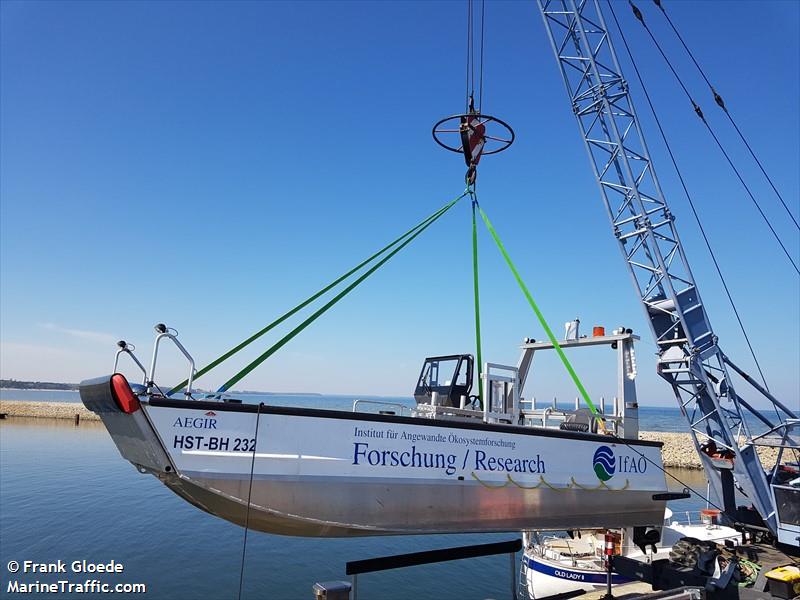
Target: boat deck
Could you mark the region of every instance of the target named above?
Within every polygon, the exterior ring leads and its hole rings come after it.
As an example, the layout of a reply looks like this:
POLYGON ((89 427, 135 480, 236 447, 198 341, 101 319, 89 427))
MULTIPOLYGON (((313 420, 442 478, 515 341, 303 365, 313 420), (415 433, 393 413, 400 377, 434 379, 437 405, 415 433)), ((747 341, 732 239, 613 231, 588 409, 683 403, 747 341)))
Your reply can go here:
MULTIPOLYGON (((636 598, 642 595, 652 593, 653 591, 652 586, 648 583, 636 581, 622 584, 618 584, 613 587, 613 593, 615 600, 620 600, 636 598)), ((606 589, 600 589, 587 592, 576 597, 585 600, 601 600, 606 594, 606 589)))

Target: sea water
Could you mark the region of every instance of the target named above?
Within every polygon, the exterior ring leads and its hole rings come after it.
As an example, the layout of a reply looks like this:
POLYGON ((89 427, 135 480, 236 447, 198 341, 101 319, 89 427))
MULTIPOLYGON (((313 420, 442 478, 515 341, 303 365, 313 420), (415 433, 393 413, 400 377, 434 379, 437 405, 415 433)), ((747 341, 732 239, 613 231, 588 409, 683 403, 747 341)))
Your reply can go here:
MULTIPOLYGON (((235 394, 231 395, 237 397, 248 403, 263 403, 280 406, 293 406, 351 411, 355 400, 395 403, 411 408, 416 403, 411 396, 388 397, 384 396, 350 395, 299 394, 265 394, 253 393, 235 394)), ((641 431, 668 432, 689 432, 688 425, 676 406, 639 406, 639 426, 641 431)), ((79 392, 75 391, 47 390, 22 390, 3 388, 0 391, 0 400, 13 400, 47 402, 80 402, 79 392)), ((747 420, 756 431, 763 427, 757 420, 747 420)), ((559 408, 569 410, 574 409, 574 403, 560 403, 559 408)), ((204 394, 196 393, 195 398, 202 398, 204 394)))
MULTIPOLYGON (((84 421, 77 427, 68 421, 14 418, 0 422, 0 597, 16 597, 6 593, 11 579, 22 583, 68 581, 75 583, 93 579, 108 583, 145 583, 148 589, 143 598, 229 599, 238 597, 244 534, 243 529, 199 510, 173 494, 153 476, 141 474, 121 456, 101 423, 84 421), (114 561, 124 566, 123 573, 9 574, 8 561, 45 563, 82 561, 104 564, 114 561)), ((312 585, 318 581, 345 579, 345 562, 407 552, 516 539, 516 534, 474 534, 333 539, 283 537, 250 531, 244 564, 242 598, 265 600, 312 599, 312 585)), ((494 556, 366 574, 359 577, 360 599, 384 599, 511 598, 511 569, 508 556, 494 556)), ((705 479, 700 471, 672 471, 697 490, 705 490, 705 479)), ((704 507, 702 501, 694 499, 670 503, 677 515, 704 507)), ((352 397, 309 397, 308 403, 335 402, 346 408, 352 397)), ((99 594, 32 594, 27 597, 94 598, 99 594)), ((668 478, 671 489, 680 489, 680 485, 668 478)), ((284 399, 301 405, 296 396, 284 399)))

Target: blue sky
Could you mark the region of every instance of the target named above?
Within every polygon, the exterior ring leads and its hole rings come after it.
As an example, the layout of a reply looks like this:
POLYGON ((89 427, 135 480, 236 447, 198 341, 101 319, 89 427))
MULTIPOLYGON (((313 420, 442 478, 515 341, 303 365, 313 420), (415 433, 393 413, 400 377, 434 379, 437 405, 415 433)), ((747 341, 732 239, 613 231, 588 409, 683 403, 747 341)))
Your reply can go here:
MULTIPOLYGON (((107 2, 2 2, 0 117, 1 220, 0 367, 4 378, 76 381, 109 371, 117 338, 135 342, 148 359, 153 324, 162 321, 178 329, 184 343, 203 365, 461 192, 463 160, 438 148, 429 137, 433 122, 464 107, 465 3, 455 2, 107 2)), ((487 2, 484 109, 514 125, 518 140, 509 151, 480 163, 480 199, 554 329, 578 315, 584 325, 629 326, 643 335, 638 350, 640 403, 671 405, 670 390, 654 373, 654 346, 613 237, 535 3, 487 2)), ((349 297, 237 386, 249 389, 409 395, 424 355, 473 351, 469 210, 466 203, 457 207, 349 297)), ((625 4, 617 3, 621 17, 772 385, 788 404, 798 405, 798 280, 625 4)), ((786 2, 664 2, 794 211, 798 215, 800 3, 786 2)), ((514 364, 522 337, 544 335, 484 231, 480 240, 485 360, 514 364)), ((636 85, 638 108, 702 294, 725 351, 748 368, 751 362, 636 85)), ((641 0, 641 8, 796 257, 799 237, 652 3, 641 0)), ((573 356, 592 396, 613 395, 614 363, 610 351, 573 356)), ((544 360, 535 372, 537 397, 573 398, 576 393, 556 361, 544 360)), ((269 344, 276 334, 199 381, 204 387, 218 385, 269 344)), ((166 356, 158 379, 173 383, 185 374, 176 356, 166 356)))

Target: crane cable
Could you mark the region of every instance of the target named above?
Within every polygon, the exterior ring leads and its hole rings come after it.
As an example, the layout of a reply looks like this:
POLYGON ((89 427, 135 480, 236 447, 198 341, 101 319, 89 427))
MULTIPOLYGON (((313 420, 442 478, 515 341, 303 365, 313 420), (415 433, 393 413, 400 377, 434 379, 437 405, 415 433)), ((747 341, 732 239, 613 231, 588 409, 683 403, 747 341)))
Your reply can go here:
POLYGON ((668 23, 711 91, 716 104, 721 108, 727 117, 770 185, 796 227, 800 230, 800 225, 794 215, 785 202, 783 197, 766 171, 762 163, 747 140, 725 104, 724 100, 714 87, 679 32, 663 6, 661 0, 653 0, 654 2, 666 19, 668 23))
MULTIPOLYGON (((611 0, 607 0, 613 18, 630 61, 644 94, 646 100, 653 116, 684 192, 720 279, 737 320, 740 328, 765 387, 769 392, 769 387, 746 330, 718 262, 686 184, 659 119, 651 98, 615 12, 611 0)), ((696 495, 702 498, 702 495, 662 468, 661 470, 696 495)), ((783 423, 783 419, 777 407, 773 404, 779 422, 783 423)), ((707 498, 704 499, 716 508, 720 508, 707 498)), ((643 457, 645 456, 629 445, 635 451, 643 457)), ((795 457, 798 451, 794 450, 795 457)))
POLYGON ((611 1, 607 0, 613 18, 631 63, 663 141, 694 217, 713 262, 715 268, 737 320, 740 328, 765 387, 769 392, 769 387, 759 361, 723 274, 700 217, 668 140, 646 86, 616 15, 611 1))
MULTIPOLYGON (((466 61, 466 82, 465 105, 465 113, 470 111, 470 102, 475 96, 475 75, 476 61, 475 56, 476 52, 475 27, 475 21, 473 5, 473 0, 467 0, 467 38, 466 61)), ((485 27, 485 0, 481 0, 480 17, 480 34, 478 55, 478 100, 477 109, 479 113, 482 107, 483 85, 483 78, 485 27)))
MULTIPOLYGON (((718 505, 705 495, 688 485, 657 462, 653 460, 635 447, 630 441, 625 438, 609 432, 605 428, 603 415, 599 413, 589 398, 588 394, 564 353, 521 277, 488 217, 481 207, 477 203, 477 197, 475 202, 483 220, 516 280, 520 288, 528 301, 566 368, 590 409, 596 418, 601 429, 617 442, 623 444, 658 469, 664 474, 683 486, 685 492, 694 494, 727 515, 727 511, 722 507, 718 505)), ((734 515, 730 519, 735 522, 734 515)))
POLYGON ((250 521, 251 503, 255 461, 261 411, 264 406, 264 402, 260 402, 257 406, 256 419, 251 458, 250 465, 247 504, 245 516, 242 554, 241 559, 239 581, 237 600, 241 600, 242 596, 244 575, 247 543, 250 521))
MULTIPOLYGON (((474 179, 470 182, 468 170, 467 188, 471 201, 472 225, 472 256, 473 278, 474 315, 476 346, 478 397, 482 407, 484 402, 483 375, 480 312, 478 246, 476 209, 478 208, 474 179)), ((466 67, 467 77, 465 99, 465 113, 469 113, 474 109, 475 81, 475 51, 473 5, 473 0, 467 0, 467 63, 466 67)), ((481 0, 480 13, 479 68, 478 81, 478 101, 477 112, 480 113, 482 109, 485 36, 485 0, 481 0)))
POLYGON ((472 0, 467 0, 467 23, 466 58, 466 79, 465 102, 465 113, 469 112, 469 101, 474 89, 472 73, 472 66, 473 62, 472 57, 473 48, 472 37, 473 30, 472 15, 472 0))
POLYGON ((483 84, 484 47, 485 16, 485 0, 481 0, 481 24, 480 29, 481 33, 480 40, 480 63, 479 86, 479 97, 478 110, 480 111, 482 108, 483 84))
MULTIPOLYGON (((487 215, 478 203, 474 190, 471 194, 473 202, 473 237, 475 234, 475 207, 479 211, 483 221, 515 278, 521 290, 525 296, 570 375, 593 414, 597 419, 598 424, 603 431, 607 433, 602 414, 597 411, 586 390, 560 346, 539 308, 521 277, 487 215)), ((722 513, 727 514, 726 510, 715 503, 703 493, 697 491, 639 450, 625 438, 611 433, 612 438, 617 442, 626 446, 664 474, 683 486, 685 492, 694 494, 716 508, 722 513)))
POLYGON ((642 24, 649 36, 691 103, 696 114, 701 120, 721 151, 759 213, 796 272, 800 275, 800 269, 788 250, 747 184, 728 153, 706 119, 700 106, 696 103, 661 46, 645 21, 641 12, 632 1, 628 0, 634 15, 642 24))

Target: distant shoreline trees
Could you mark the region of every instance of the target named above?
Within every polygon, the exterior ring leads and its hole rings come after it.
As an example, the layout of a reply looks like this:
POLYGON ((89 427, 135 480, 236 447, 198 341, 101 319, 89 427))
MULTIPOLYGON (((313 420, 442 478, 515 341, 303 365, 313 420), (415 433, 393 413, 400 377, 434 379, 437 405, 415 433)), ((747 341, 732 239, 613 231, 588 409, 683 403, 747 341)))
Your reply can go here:
POLYGON ((0 389, 24 389, 47 390, 79 390, 79 384, 50 382, 28 381, 23 381, 11 379, 0 379, 0 389))
MULTIPOLYGON (((0 379, 0 389, 42 390, 76 391, 79 390, 79 384, 51 382, 29 381, 24 381, 12 379, 0 379)), ((324 394, 309 392, 310 393, 298 392, 272 392, 250 391, 247 390, 243 391, 232 391, 231 394, 238 394, 243 395, 248 394, 278 396, 321 396, 324 394)), ((194 389, 192 393, 200 393, 211 394, 215 392, 208 390, 194 389)))

